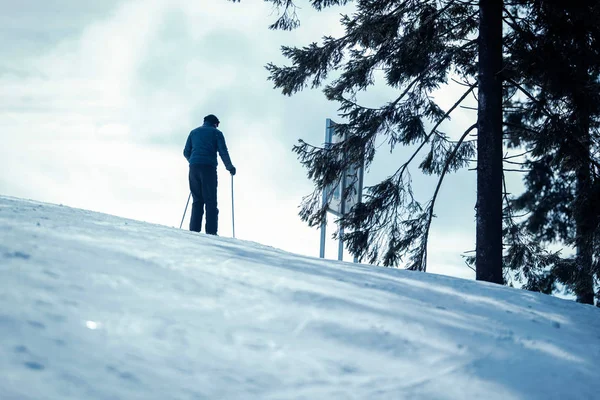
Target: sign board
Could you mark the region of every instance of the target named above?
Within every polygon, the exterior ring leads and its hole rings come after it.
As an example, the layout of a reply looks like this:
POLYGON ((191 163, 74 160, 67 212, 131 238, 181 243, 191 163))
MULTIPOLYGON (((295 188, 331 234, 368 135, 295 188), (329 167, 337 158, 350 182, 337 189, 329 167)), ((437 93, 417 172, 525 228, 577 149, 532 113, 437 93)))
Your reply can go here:
MULTIPOLYGON (((351 209, 356 204, 361 201, 362 192, 363 166, 351 166, 345 172, 339 183, 330 187, 325 190, 325 199, 329 204, 328 211, 338 216, 341 216, 351 209), (342 205, 341 199, 343 190, 348 187, 352 187, 350 194, 346 200, 345 204, 342 205)), ((335 123, 327 118, 325 146, 326 147, 339 142, 342 139, 338 136, 335 136, 335 123)))
MULTIPOLYGON (((323 205, 327 202, 329 203, 328 210, 329 212, 338 216, 343 216, 356 204, 361 202, 363 185, 364 165, 352 166, 345 171, 339 183, 326 188, 323 192, 323 205), (345 202, 341 201, 342 194, 345 188, 353 187, 345 202)), ((335 135, 335 124, 331 119, 327 119, 326 124, 325 146, 326 148, 340 141, 340 137, 335 135)), ((324 222, 321 227, 320 257, 324 258, 325 251, 326 229, 326 223, 324 222)), ((338 260, 343 260, 343 243, 340 239, 338 253, 338 260)), ((343 235, 343 229, 340 229, 340 234, 343 235)), ((357 262, 356 257, 354 262, 357 262)))

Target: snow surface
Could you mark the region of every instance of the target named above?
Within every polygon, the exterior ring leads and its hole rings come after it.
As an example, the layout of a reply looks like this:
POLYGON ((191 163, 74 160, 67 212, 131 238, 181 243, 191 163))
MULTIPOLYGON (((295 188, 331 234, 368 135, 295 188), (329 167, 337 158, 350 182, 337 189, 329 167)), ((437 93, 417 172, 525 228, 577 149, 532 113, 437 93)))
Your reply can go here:
POLYGON ((600 399, 600 309, 517 289, 442 276, 330 261, 295 255, 253 243, 222 238, 66 207, 0 196, 0 399, 470 399, 600 399))

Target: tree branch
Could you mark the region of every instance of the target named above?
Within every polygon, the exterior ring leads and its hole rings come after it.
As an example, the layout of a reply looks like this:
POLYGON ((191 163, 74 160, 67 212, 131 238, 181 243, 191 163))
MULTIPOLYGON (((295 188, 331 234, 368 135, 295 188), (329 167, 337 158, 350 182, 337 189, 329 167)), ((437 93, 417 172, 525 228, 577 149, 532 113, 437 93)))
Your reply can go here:
MULTIPOLYGON (((404 171, 417 155, 424 146, 424 145, 428 143, 431 137, 444 120, 446 120, 448 117, 460 104, 474 89, 477 86, 471 86, 461 97, 444 115, 433 128, 422 143, 419 146, 407 162, 402 165, 393 175, 397 175, 400 171, 401 176, 404 172, 404 171)), ((471 128, 467 131, 470 132, 471 128)), ((461 138, 461 141, 465 138, 461 138)))
POLYGON ((477 124, 472 124, 463 134, 457 143, 452 152, 446 161, 444 168, 441 174, 429 206, 429 213, 426 228, 424 235, 425 241, 425 245, 424 254, 422 262, 423 267, 423 271, 426 272, 427 246, 428 237, 433 215, 434 208, 442 183, 451 163, 462 143, 467 136, 471 131, 477 127, 477 124))

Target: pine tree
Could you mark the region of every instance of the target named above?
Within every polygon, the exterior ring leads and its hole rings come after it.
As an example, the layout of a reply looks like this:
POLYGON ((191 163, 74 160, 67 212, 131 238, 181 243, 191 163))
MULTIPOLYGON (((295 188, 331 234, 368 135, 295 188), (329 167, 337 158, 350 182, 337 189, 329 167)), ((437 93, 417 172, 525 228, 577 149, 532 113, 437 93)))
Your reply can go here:
MULTIPOLYGON (((304 200, 300 216, 312 226, 318 226, 325 217, 327 207, 320 204, 322 191, 338 182, 346 168, 364 163, 368 166, 375 156, 375 138, 384 135, 393 149, 397 145, 417 145, 417 150, 386 179, 368 188, 365 200, 339 219, 339 226, 350 232, 342 236, 351 253, 370 262, 380 261, 386 266, 397 265, 403 256, 408 256, 408 269, 425 271, 427 262, 427 242, 435 204, 444 175, 466 165, 475 153, 474 143, 466 138, 473 129, 478 128, 477 269, 477 278, 502 283, 502 90, 500 73, 502 66, 502 1, 481 1, 480 7, 473 3, 454 1, 357 1, 355 15, 343 16, 341 22, 347 32, 342 38, 324 37, 322 44, 313 43, 303 48, 282 47, 283 54, 293 62, 289 67, 268 66, 275 87, 290 95, 310 85, 314 88, 322 85, 332 71, 342 71, 340 77, 325 85, 324 91, 328 99, 339 102, 341 115, 349 122, 337 126, 337 132, 344 140, 332 147, 322 148, 301 141, 294 149, 316 185, 315 191, 304 200), (465 82, 477 80, 479 84, 479 102, 478 123, 473 125, 456 140, 452 140, 438 128, 477 85, 468 83, 465 93, 454 106, 444 112, 430 97, 431 92, 447 82, 451 73, 457 74, 465 82), (411 187, 409 166, 426 145, 430 149, 418 167, 426 174, 438 174, 439 180, 431 199, 424 206, 414 198, 411 187), (377 109, 359 105, 358 93, 373 85, 376 68, 385 71, 385 84, 399 90, 399 96, 377 109), (434 128, 425 130, 427 122, 434 128), (476 37, 478 24, 482 27, 476 37)), ((290 0, 268 0, 284 10, 271 29, 294 29, 300 24, 295 17, 295 3, 290 0)), ((345 0, 312 0, 311 5, 317 9, 349 3, 345 0)), ((342 202, 349 194, 349 189, 342 196, 342 202)))
MULTIPOLYGON (((409 255, 408 269, 426 270, 427 239, 436 199, 445 174, 466 165, 475 152, 475 146, 465 138, 472 129, 478 128, 478 189, 477 278, 501 282, 502 235, 509 246, 504 256, 504 269, 525 278, 525 288, 551 293, 556 279, 573 284, 580 276, 598 275, 598 218, 589 221, 589 215, 598 216, 598 195, 597 162, 598 141, 595 114, 589 107, 572 108, 570 114, 564 112, 564 89, 559 89, 561 68, 553 68, 553 52, 558 53, 561 62, 568 62, 571 53, 563 53, 565 43, 555 21, 543 21, 543 12, 559 19, 566 5, 572 14, 581 3, 562 4, 539 1, 514 0, 503 8, 502 2, 482 1, 478 4, 452 1, 358 1, 356 14, 341 18, 347 34, 340 38, 325 37, 322 44, 313 43, 301 49, 284 47, 283 54, 293 61, 291 67, 268 66, 275 87, 290 95, 310 85, 314 88, 325 85, 326 97, 340 103, 340 113, 350 121, 338 127, 338 132, 345 140, 327 149, 301 142, 294 149, 316 184, 316 191, 304 200, 301 215, 311 226, 319 225, 325 216, 327 207, 320 204, 320 191, 338 182, 346 167, 364 162, 369 165, 375 156, 374 139, 385 135, 392 149, 397 145, 417 145, 417 150, 389 178, 371 187, 365 202, 358 205, 338 221, 349 232, 343 237, 352 253, 371 262, 382 260, 385 265, 397 265, 403 256, 409 255), (446 82, 451 71, 457 73, 464 82, 478 81, 480 97, 478 121, 456 142, 438 130, 439 126, 478 85, 469 83, 465 93, 453 107, 443 112, 427 95, 446 82), (514 102, 505 115, 505 132, 512 147, 526 147, 527 191, 513 203, 502 189, 501 156, 503 135, 498 122, 502 115, 499 90, 503 78, 505 101, 520 92, 526 101, 514 102), (408 168, 425 146, 431 147, 419 166, 423 172, 441 176, 432 197, 424 206, 412 194, 408 168), (360 106, 357 93, 374 85, 374 70, 385 70, 385 84, 400 89, 399 97, 376 109, 360 106), (562 259, 559 254, 547 252, 540 242, 561 238, 578 244, 577 260, 562 259), (530 212, 525 224, 515 223, 515 207, 530 212), (502 16, 506 22, 504 39, 507 65, 502 65, 502 16), (324 85, 331 71, 342 71, 340 77, 324 85), (501 195, 504 199, 504 229, 500 231, 502 206, 501 195), (576 168, 573 160, 589 160, 589 164, 578 162, 576 168), (426 123, 433 125, 433 129, 425 131, 426 123), (585 273, 576 273, 584 263, 585 273), (478 29, 479 40, 473 41, 478 29)), ((572 90, 571 94, 588 93, 576 102, 582 106, 594 100, 598 81, 591 71, 598 64, 588 60, 588 66, 581 67, 584 46, 579 45, 577 70, 590 72, 584 91, 572 90)), ((293 0, 267 0, 284 10, 272 29, 293 29, 299 26, 293 0)), ((350 0, 314 0, 310 2, 315 9, 347 4, 350 0)), ((592 40, 591 48, 598 48, 598 37, 593 33, 578 41, 592 40)), ((504 163, 515 164, 512 156, 505 156, 504 163)), ((589 299, 589 286, 581 291, 589 299)))
MULTIPOLYGON (((571 287, 580 302, 593 304, 594 273, 598 279, 598 263, 599 213, 597 204, 600 197, 598 178, 598 125, 600 114, 599 90, 600 68, 600 32, 596 23, 600 15, 600 6, 594 1, 561 1, 552 2, 534 1, 525 8, 516 8, 509 13, 510 23, 521 39, 511 43, 514 66, 514 80, 519 80, 518 85, 527 96, 524 100, 517 102, 508 119, 513 146, 525 146, 527 150, 526 168, 530 170, 526 176, 526 191, 513 202, 517 209, 530 212, 523 226, 539 240, 549 242, 561 240, 576 247, 576 257, 571 259, 553 257, 551 262, 541 263, 541 267, 549 267, 549 273, 544 274, 548 281, 557 280, 571 287)), ((513 259, 516 268, 530 268, 517 258, 513 259)))

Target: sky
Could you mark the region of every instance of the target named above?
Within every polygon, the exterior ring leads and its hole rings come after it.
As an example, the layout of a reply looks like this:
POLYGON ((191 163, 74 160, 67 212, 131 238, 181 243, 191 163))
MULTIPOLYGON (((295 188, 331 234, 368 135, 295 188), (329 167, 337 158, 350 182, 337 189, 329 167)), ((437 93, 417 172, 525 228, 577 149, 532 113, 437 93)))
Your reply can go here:
POLYGON ((496 400, 597 399, 600 386, 597 369, 600 352, 600 320, 596 307, 514 288, 438 275, 345 263, 297 255, 255 243, 223 237, 216 237, 79 209, 0 196, 0 398, 4 400, 207 399, 380 399, 461 400, 466 398, 496 400))
MULTIPOLYGON (((246 0, 236 4, 223 0, 110 0, 94 1, 54 0, 41 2, 34 0, 0 0, 0 194, 66 205, 179 228, 188 196, 187 163, 182 153, 189 131, 202 124, 203 116, 212 113, 218 115, 237 174, 233 181, 236 237, 306 255, 319 256, 319 230, 310 228, 297 216, 302 197, 312 192, 312 184, 291 149, 299 138, 319 146, 324 140, 326 118, 337 120, 337 104, 327 101, 320 90, 307 90, 289 98, 274 90, 264 66, 271 61, 279 65, 287 63, 280 53, 280 45, 305 45, 327 34, 340 35, 340 13, 350 11, 350 7, 329 9, 319 14, 306 3, 300 11, 301 27, 293 32, 268 31, 278 12, 269 4, 246 0)), ((475 273, 465 265, 461 254, 474 249, 475 172, 462 171, 446 179, 439 198, 428 251, 428 271, 472 279, 475 273)), ((382 138, 380 153, 364 177, 366 187, 390 175, 409 155, 405 149, 390 154, 382 138)), ((219 235, 232 235, 232 180, 220 162, 219 171, 219 235)), ((475 112, 462 109, 443 128, 454 138, 475 122, 475 112)), ((415 193, 424 202, 432 195, 434 179, 422 176, 412 168, 415 193)), ((362 97, 367 104, 382 104, 393 96, 393 90, 379 85, 362 97)), ((455 86, 448 86, 433 94, 442 106, 447 108, 463 93, 455 86)), ((337 258, 337 242, 328 238, 325 256, 337 258)), ((328 234, 334 231, 333 218, 329 219, 328 234)), ((519 178, 511 178, 512 184, 519 188, 519 178)))

